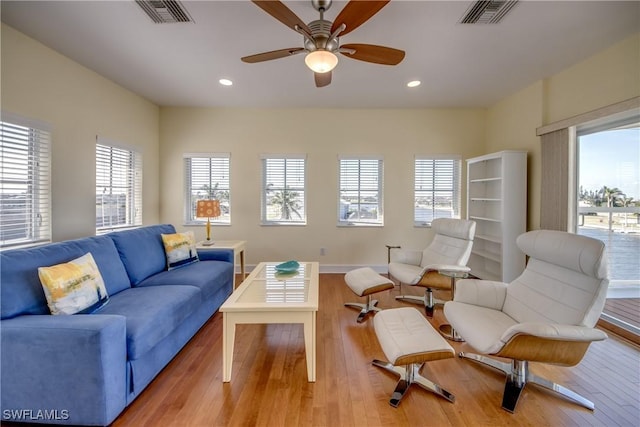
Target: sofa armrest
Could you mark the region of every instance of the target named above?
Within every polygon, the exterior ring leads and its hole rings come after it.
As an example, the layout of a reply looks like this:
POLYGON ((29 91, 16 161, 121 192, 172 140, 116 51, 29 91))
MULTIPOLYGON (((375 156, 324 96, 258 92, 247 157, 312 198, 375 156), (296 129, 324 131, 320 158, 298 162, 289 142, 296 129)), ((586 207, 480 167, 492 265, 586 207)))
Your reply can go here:
POLYGON ((454 301, 488 308, 496 310, 501 310, 503 306, 506 296, 506 290, 507 284, 502 282, 474 279, 461 279, 456 284, 454 301))
POLYGON ((416 250, 399 249, 391 251, 391 262, 420 266, 422 259, 422 251, 416 250))
POLYGON ((1 349, 1 409, 5 421, 29 421, 41 411, 49 411, 50 416, 55 416, 58 423, 109 425, 126 406, 127 384, 126 322, 123 316, 91 314, 66 316, 28 315, 0 321, 1 349))
POLYGON ((207 249, 198 248, 197 250, 199 259, 203 261, 223 261, 227 262, 234 263, 234 252, 232 249, 228 249, 218 248, 219 249, 211 248, 205 248, 207 249))

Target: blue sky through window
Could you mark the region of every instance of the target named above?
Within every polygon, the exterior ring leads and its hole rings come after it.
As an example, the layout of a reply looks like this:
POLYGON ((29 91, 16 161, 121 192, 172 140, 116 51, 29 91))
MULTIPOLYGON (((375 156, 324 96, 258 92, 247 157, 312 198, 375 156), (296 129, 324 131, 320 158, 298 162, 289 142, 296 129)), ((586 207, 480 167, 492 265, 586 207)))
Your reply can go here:
POLYGON ((611 188, 618 188, 625 193, 627 197, 633 197, 635 201, 640 200, 640 127, 628 129, 610 130, 579 137, 579 185, 585 190, 599 190, 605 185, 611 188))

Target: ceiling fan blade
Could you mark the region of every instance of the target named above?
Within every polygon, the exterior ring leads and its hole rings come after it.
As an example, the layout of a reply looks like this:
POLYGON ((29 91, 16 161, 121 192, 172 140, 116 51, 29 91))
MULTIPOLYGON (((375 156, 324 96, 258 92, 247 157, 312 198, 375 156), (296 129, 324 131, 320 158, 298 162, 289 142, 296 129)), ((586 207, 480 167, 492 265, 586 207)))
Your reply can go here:
POLYGON ((312 32, 305 23, 293 12, 285 5, 281 2, 276 0, 252 0, 254 4, 255 4, 276 19, 295 31, 296 25, 304 30, 308 33, 312 32))
POLYGON ((243 57, 240 59, 244 62, 249 63, 254 63, 277 59, 286 57, 294 55, 299 53, 305 50, 304 48, 289 48, 287 49, 283 49, 261 53, 243 57))
POLYGON ((340 52, 347 57, 350 58, 373 63, 387 65, 397 65, 404 59, 405 55, 404 51, 383 46, 366 44, 348 44, 340 46, 340 52), (353 53, 350 53, 346 50, 353 50, 353 53))
POLYGON ((332 77, 332 71, 328 71, 330 72, 322 73, 314 73, 316 87, 323 87, 327 86, 331 83, 332 77))
POLYGON ((332 34, 336 30, 344 23, 347 28, 339 34, 340 37, 347 34, 360 26, 372 17, 391 0, 373 1, 351 0, 342 10, 338 15, 333 23, 331 30, 332 34))

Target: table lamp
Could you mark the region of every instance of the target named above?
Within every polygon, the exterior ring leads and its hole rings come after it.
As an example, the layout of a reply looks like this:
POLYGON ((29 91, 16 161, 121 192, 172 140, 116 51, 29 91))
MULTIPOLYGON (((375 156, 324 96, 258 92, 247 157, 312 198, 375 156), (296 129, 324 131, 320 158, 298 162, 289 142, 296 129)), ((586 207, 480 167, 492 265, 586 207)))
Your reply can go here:
POLYGON ((219 200, 213 199, 208 200, 198 200, 196 207, 196 218, 207 218, 206 231, 206 241, 201 244, 207 246, 213 245, 214 243, 211 239, 211 231, 210 218, 215 218, 219 217, 221 213, 220 208, 220 204, 219 200))

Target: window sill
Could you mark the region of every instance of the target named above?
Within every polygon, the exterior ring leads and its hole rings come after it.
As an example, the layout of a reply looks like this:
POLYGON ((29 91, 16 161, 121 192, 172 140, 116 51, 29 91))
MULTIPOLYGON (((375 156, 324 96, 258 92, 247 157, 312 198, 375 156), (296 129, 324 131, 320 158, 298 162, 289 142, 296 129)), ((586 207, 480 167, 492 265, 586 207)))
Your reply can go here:
POLYGON ((380 228, 384 227, 384 224, 368 223, 343 222, 338 222, 336 227, 347 228, 380 228))
MULTIPOLYGON (((186 227, 205 227, 207 223, 206 222, 184 222, 182 225, 186 227)), ((222 227, 231 226, 231 222, 210 222, 211 226, 219 227, 222 226, 222 227)))
POLYGON ((115 232, 127 230, 139 228, 143 226, 142 224, 137 224, 139 225, 127 225, 110 227, 106 228, 96 229, 96 236, 98 236, 106 234, 113 232, 115 232))
POLYGON ((9 250, 18 249, 25 249, 37 247, 52 243, 52 241, 50 240, 40 240, 42 241, 28 242, 8 245, 3 247, 0 247, 0 252, 9 250))
POLYGON ((414 222, 414 227, 417 228, 431 228, 431 223, 423 222, 414 222))
POLYGON ((296 227, 305 226, 308 224, 305 222, 261 222, 260 226, 268 226, 266 227, 275 226, 291 226, 296 227))

